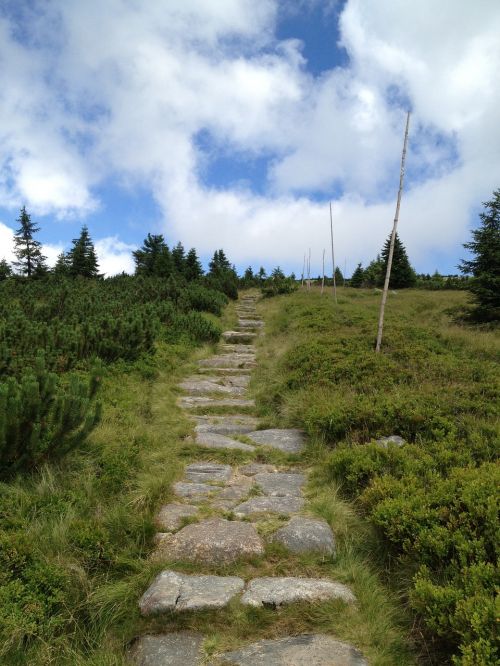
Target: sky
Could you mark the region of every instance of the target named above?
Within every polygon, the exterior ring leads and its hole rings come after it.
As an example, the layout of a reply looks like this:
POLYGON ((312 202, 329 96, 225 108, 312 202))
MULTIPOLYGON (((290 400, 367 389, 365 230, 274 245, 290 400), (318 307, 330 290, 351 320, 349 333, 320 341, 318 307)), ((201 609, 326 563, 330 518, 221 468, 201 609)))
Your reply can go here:
POLYGON ((12 233, 23 204, 41 228, 39 236, 51 264, 86 224, 95 243, 102 273, 133 272, 132 250, 141 245, 146 233, 163 233, 170 246, 180 240, 187 248, 195 246, 205 263, 221 247, 241 272, 248 265, 302 272, 304 253, 311 249, 312 274, 320 274, 323 250, 330 247, 329 201, 332 205, 336 261, 350 275, 359 261, 366 265, 380 250, 393 225, 406 111, 411 110, 410 136, 398 232, 417 271, 454 273, 484 203, 500 185, 500 134, 498 128, 500 53, 500 2, 496 0, 420 0, 416 3, 392 0, 84 0, 0 0, 0 256, 12 260, 12 233))

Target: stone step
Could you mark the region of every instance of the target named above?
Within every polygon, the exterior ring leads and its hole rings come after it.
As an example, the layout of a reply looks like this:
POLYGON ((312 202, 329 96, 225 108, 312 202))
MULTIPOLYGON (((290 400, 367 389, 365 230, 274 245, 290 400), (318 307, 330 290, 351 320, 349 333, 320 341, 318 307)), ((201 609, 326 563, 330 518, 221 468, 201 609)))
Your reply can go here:
MULTIPOLYGON (((219 656, 219 662, 235 666, 368 666, 368 662, 360 651, 351 645, 341 642, 330 636, 322 634, 308 634, 270 640, 261 640, 232 652, 227 652, 219 656)), ((192 666, 188 663, 184 666, 192 666)))
POLYGON ((138 666, 202 666, 202 647, 204 638, 202 634, 191 632, 179 632, 166 634, 144 635, 135 642, 129 652, 129 659, 138 666))
POLYGON ((170 570, 165 570, 158 575, 139 601, 139 607, 142 615, 147 616, 167 612, 195 611, 207 609, 221 608, 227 605, 231 599, 244 590, 244 582, 241 578, 228 576, 194 575, 181 574, 170 570))
POLYGON ((253 356, 245 355, 218 355, 210 358, 199 361, 199 366, 202 367, 231 368, 240 368, 247 369, 256 367, 256 363, 253 356))
POLYGON ((319 579, 292 577, 264 577, 251 580, 241 599, 241 604, 257 607, 261 606, 275 608, 292 603, 305 601, 310 602, 339 599, 347 603, 353 603, 357 600, 349 588, 343 584, 325 579, 319 579))
POLYGON ((213 463, 214 462, 197 462, 187 465, 185 472, 185 477, 188 481, 196 483, 202 483, 219 482, 223 483, 229 481, 232 475, 232 469, 230 465, 213 463))
POLYGON ((300 453, 304 448, 306 439, 304 432, 298 429, 267 429, 248 433, 248 437, 258 444, 271 447, 286 453, 300 453))
POLYGON ((237 343, 241 344, 252 343, 258 335, 255 333, 250 332, 232 331, 226 331, 221 335, 225 341, 229 343, 237 343))
POLYGON ((223 398, 219 399, 215 398, 200 396, 183 396, 178 399, 177 403, 181 408, 188 409, 219 407, 240 407, 244 408, 255 407, 255 400, 251 399, 231 398, 223 398))
POLYGON ((256 450, 253 446, 228 437, 228 436, 210 432, 196 432, 195 441, 197 445, 205 448, 218 449, 223 449, 249 451, 248 452, 256 450))
POLYGON ((210 565, 217 564, 229 564, 238 560, 263 555, 265 546, 252 523, 215 518, 188 525, 176 533, 165 536, 160 542, 154 554, 155 559, 161 559, 197 562, 210 565))
POLYGON ((255 346, 248 344, 245 345, 241 344, 226 344, 224 343, 219 345, 219 349, 221 353, 236 353, 251 354, 255 356, 256 350, 255 346))
POLYGON ((202 501, 214 493, 220 492, 222 488, 205 483, 180 481, 173 484, 173 493, 179 497, 191 499, 193 501, 202 501))
POLYGON ((298 512, 304 507, 304 498, 287 496, 289 497, 254 497, 240 504, 234 508, 235 515, 239 517, 244 517, 266 513, 274 513, 282 515, 290 515, 298 512))
POLYGON ((206 378, 199 376, 195 376, 182 381, 179 385, 180 388, 191 395, 201 395, 220 394, 230 396, 242 396, 247 392, 245 387, 232 382, 222 382, 219 377, 206 378))
POLYGON ((164 532, 171 532, 176 530, 181 527, 184 518, 193 517, 198 513, 199 509, 195 506, 187 504, 169 503, 161 507, 156 517, 156 525, 164 532))
POLYGON ((252 370, 248 368, 229 368, 207 367, 198 367, 198 373, 204 376, 210 374, 220 376, 250 376, 252 370))
POLYGON ((335 555, 335 539, 332 530, 326 521, 299 516, 295 516, 283 527, 277 530, 269 539, 270 542, 276 542, 281 544, 286 547, 289 551, 297 554, 308 553, 318 553, 326 555, 335 555))
POLYGON ((301 487, 305 484, 306 478, 304 474, 296 473, 282 473, 284 472, 270 473, 265 472, 263 473, 257 473, 254 477, 256 483, 265 496, 282 497, 292 496, 299 497, 301 494, 301 487))
POLYGON ((258 420, 254 417, 243 415, 229 415, 227 416, 195 416, 194 418, 197 423, 195 428, 195 432, 208 432, 216 434, 227 435, 243 434, 254 431, 258 424, 258 420))

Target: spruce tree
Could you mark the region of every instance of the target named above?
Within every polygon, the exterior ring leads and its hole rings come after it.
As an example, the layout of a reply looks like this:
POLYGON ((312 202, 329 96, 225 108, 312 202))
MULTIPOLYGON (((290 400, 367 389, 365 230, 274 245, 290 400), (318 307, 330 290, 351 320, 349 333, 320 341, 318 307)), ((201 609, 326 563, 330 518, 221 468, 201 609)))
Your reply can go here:
POLYGON ((79 276, 87 278, 93 278, 98 277, 98 263, 93 242, 92 241, 87 226, 83 225, 81 231, 80 236, 72 241, 73 245, 68 254, 69 274, 74 277, 79 276))
POLYGON ((0 260, 0 281, 4 280, 12 276, 12 270, 10 265, 4 258, 0 260))
POLYGON ((163 277, 167 278, 173 273, 173 264, 172 255, 164 239, 163 235, 160 234, 156 235, 148 233, 141 248, 133 252, 133 255, 136 266, 136 275, 163 277))
POLYGON ((364 281, 367 286, 376 287, 382 287, 384 283, 385 276, 384 267, 384 263, 381 258, 380 253, 376 259, 370 262, 370 263, 364 271, 364 281))
POLYGON ((176 246, 172 250, 171 254, 175 271, 180 275, 184 275, 185 271, 185 261, 186 261, 184 248, 181 242, 178 242, 176 246))
POLYGON ((186 256, 185 265, 185 276, 188 281, 195 281, 200 280, 203 275, 203 269, 201 263, 198 258, 195 248, 191 248, 186 256))
POLYGON ((52 271, 55 276, 61 277, 65 277, 69 276, 70 272, 70 263, 69 259, 68 254, 62 252, 58 255, 56 263, 53 268, 52 271))
POLYGON ((364 279, 364 271, 360 262, 352 275, 350 281, 350 287, 358 288, 362 286, 364 279))
POLYGON ((469 260, 463 260, 459 266, 462 273, 472 275, 469 288, 476 303, 474 315, 478 320, 487 321, 500 321, 500 188, 493 192, 493 198, 489 201, 483 203, 485 210, 480 213, 481 224, 479 228, 472 231, 473 240, 464 245, 475 257, 469 260))
MULTIPOLYGON (((411 266, 405 249, 396 232, 389 287, 394 289, 407 288, 414 286, 416 282, 416 274, 414 270, 411 266)), ((385 243, 381 253, 383 282, 385 278, 389 253, 391 238, 390 234, 385 243)))
POLYGON ((42 255, 41 247, 41 243, 34 239, 33 235, 41 229, 35 223, 31 221, 31 217, 27 212, 24 205, 21 209, 19 218, 17 220, 21 225, 14 235, 15 253, 17 260, 13 265, 23 274, 32 277, 36 272, 41 273, 46 267, 45 263, 46 257, 42 255))

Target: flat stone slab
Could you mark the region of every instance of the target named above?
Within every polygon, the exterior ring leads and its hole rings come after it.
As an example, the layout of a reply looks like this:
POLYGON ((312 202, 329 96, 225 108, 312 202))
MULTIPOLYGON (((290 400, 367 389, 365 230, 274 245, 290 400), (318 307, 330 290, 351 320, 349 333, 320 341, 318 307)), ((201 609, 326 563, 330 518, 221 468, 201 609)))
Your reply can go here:
POLYGON ((242 329, 258 329, 263 327, 264 325, 263 321, 258 319, 245 319, 243 318, 238 320, 238 327, 242 329))
POLYGON ((384 437, 376 440, 376 444, 384 448, 388 448, 389 445, 397 446, 398 447, 402 446, 407 442, 402 437, 395 435, 384 437))
POLYGON ((222 334, 223 339, 227 342, 232 343, 238 343, 243 344, 248 343, 252 343, 256 337, 256 333, 236 331, 227 331, 222 334))
POLYGON ((247 369, 256 367, 257 366, 254 355, 232 354, 223 354, 214 356, 207 359, 203 359, 199 361, 199 366, 202 367, 229 368, 242 368, 247 369))
POLYGON ((221 381, 220 378, 216 377, 212 379, 198 376, 189 378, 181 382, 179 386, 182 390, 194 395, 199 395, 220 394, 232 396, 239 396, 244 395, 245 391, 243 386, 228 382, 221 381))
POLYGON ((186 467, 185 476, 190 482, 199 483, 222 482, 226 482, 231 478, 232 470, 230 465, 221 464, 206 462, 199 462, 190 464, 186 467))
POLYGON ((163 558, 200 562, 206 564, 228 564, 240 559, 264 554, 264 545, 254 526, 248 522, 232 521, 216 518, 186 526, 175 534, 169 535, 162 539, 155 554, 155 558, 163 558))
POLYGON ((279 497, 295 496, 297 497, 301 495, 301 489, 306 480, 305 474, 293 473, 285 473, 281 472, 275 473, 269 473, 265 472, 254 475, 255 481, 265 495, 279 497))
POLYGON ((214 398, 202 396, 183 396, 178 399, 177 403, 181 408, 192 409, 206 407, 255 407, 255 400, 251 399, 235 398, 214 398))
POLYGON ((221 344, 219 347, 220 351, 225 354, 229 353, 233 353, 249 355, 255 356, 256 352, 255 346, 248 344, 221 344))
POLYGON ((198 424, 195 428, 196 433, 206 432, 224 435, 245 434, 253 431, 258 424, 258 419, 249 416, 239 415, 234 416, 224 416, 211 418, 204 416, 195 418, 198 424))
POLYGON ((159 528, 166 532, 174 531, 181 526, 184 518, 195 516, 198 512, 198 507, 187 504, 170 503, 162 506, 156 518, 156 522, 159 528))
POLYGON ((246 478, 247 483, 236 483, 223 489, 217 496, 217 498, 212 502, 212 506, 223 509, 230 509, 237 505, 241 500, 247 496, 252 485, 250 479, 246 478))
POLYGON ((335 552, 335 541, 333 533, 327 522, 322 520, 300 516, 296 516, 290 519, 288 524, 279 529, 270 537, 270 541, 280 543, 290 551, 297 554, 312 552, 319 553, 326 555, 333 555, 335 552))
POLYGON ((247 368, 230 368, 208 367, 198 367, 198 373, 205 376, 209 374, 212 375, 226 376, 231 375, 235 376, 248 375, 250 374, 251 370, 247 368))
POLYGON ((273 473, 277 471, 275 466, 270 464, 254 463, 250 463, 240 467, 239 470, 240 473, 247 476, 253 476, 260 473, 273 473))
POLYGON ((292 603, 322 601, 334 599, 340 599, 347 603, 355 603, 355 597, 349 588, 343 584, 324 579, 301 578, 295 577, 265 577, 253 579, 249 584, 241 599, 242 604, 256 607, 263 606, 275 608, 292 603))
POLYGON ((192 575, 182 574, 169 570, 165 570, 158 575, 139 601, 139 607, 142 615, 146 616, 166 612, 177 612, 189 610, 193 611, 211 608, 221 608, 228 604, 231 599, 242 591, 244 587, 244 581, 237 577, 225 577, 206 575, 192 575))
POLYGON ((198 483, 184 482, 180 481, 175 483, 173 486, 174 493, 179 497, 190 498, 194 500, 199 500, 210 495, 211 493, 220 491, 220 488, 204 483, 198 483))
POLYGON ((368 662, 364 657, 361 652, 351 645, 336 640, 331 636, 319 634, 314 635, 310 634, 283 638, 274 640, 262 640, 235 651, 222 654, 219 658, 222 662, 236 666, 368 666, 368 662))
POLYGON ((277 449, 286 453, 299 453, 303 450, 305 443, 305 435, 302 430, 294 429, 270 429, 252 432, 248 434, 248 437, 258 444, 268 446, 272 448, 277 449))
POLYGON ((235 514, 241 516, 249 516, 253 514, 264 513, 275 513, 283 515, 289 515, 298 512, 304 507, 304 498, 287 496, 289 497, 255 497, 250 499, 235 507, 235 514))
POLYGON ((215 449, 229 449, 245 451, 253 451, 255 450, 253 446, 231 438, 227 436, 209 432, 197 432, 196 434, 195 441, 198 446, 215 449))
POLYGON ((137 666, 199 666, 202 662, 202 645, 205 637, 201 634, 190 632, 175 633, 152 635, 144 635, 136 641, 129 652, 129 656, 137 666))

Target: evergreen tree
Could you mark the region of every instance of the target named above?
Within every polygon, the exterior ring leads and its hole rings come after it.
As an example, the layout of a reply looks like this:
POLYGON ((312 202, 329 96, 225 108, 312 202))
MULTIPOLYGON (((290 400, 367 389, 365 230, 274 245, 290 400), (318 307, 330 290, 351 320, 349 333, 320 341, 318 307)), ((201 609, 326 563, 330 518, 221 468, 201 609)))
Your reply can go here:
POLYGON ((352 275, 350 281, 350 286, 353 287, 358 288, 362 286, 364 279, 364 271, 360 262, 352 275))
POLYGON ((174 270, 180 275, 184 275, 185 271, 185 261, 186 261, 184 248, 181 242, 178 242, 176 246, 172 250, 171 254, 173 262, 174 270))
POLYGON ((214 255, 212 259, 209 264, 209 275, 216 276, 222 275, 224 272, 232 271, 232 267, 223 250, 221 249, 214 252, 214 255))
MULTIPOLYGON (((364 282, 366 286, 375 287, 382 287, 384 283, 385 277, 385 267, 386 265, 381 258, 380 254, 375 258, 377 259, 371 261, 370 263, 364 271, 364 282)), ((394 268, 394 262, 393 265, 394 268)), ((392 284, 392 278, 391 281, 392 284)))
POLYGON ((186 257, 185 266, 185 273, 187 281, 196 281, 200 280, 203 275, 203 269, 201 263, 198 258, 195 248, 191 248, 188 253, 186 257))
POLYGON ((171 253, 164 239, 163 235, 152 235, 149 232, 141 248, 133 252, 133 255, 136 266, 136 275, 163 277, 169 277, 173 271, 173 261, 171 253))
POLYGON ((69 276, 70 272, 70 263, 69 258, 67 254, 62 252, 58 255, 56 263, 53 268, 52 271, 55 276, 64 277, 69 276))
POLYGON ((215 252, 213 257, 209 264, 209 272, 207 276, 208 284, 213 287, 220 290, 232 299, 237 299, 238 295, 237 291, 238 283, 238 277, 234 267, 232 267, 223 250, 221 249, 215 252))
POLYGON ((257 278, 260 283, 261 283, 266 280, 267 276, 265 269, 261 266, 257 274, 257 278))
POLYGON ((256 278, 253 272, 252 266, 248 266, 245 271, 242 279, 242 283, 244 287, 250 287, 254 285, 255 284, 255 280, 256 278))
MULTIPOLYGON (((411 266, 405 249, 398 235, 396 233, 394 248, 391 271, 389 286, 395 289, 413 287, 416 282, 416 274, 414 270, 411 266)), ((385 243, 381 253, 382 267, 382 286, 385 279, 391 239, 390 234, 385 243)))
POLYGON ((9 263, 3 258, 0 262, 0 281, 4 280, 12 276, 12 269, 9 263))
POLYGON ((23 274, 29 277, 33 276, 37 270, 39 272, 46 268, 45 263, 46 257, 42 254, 40 242, 34 239, 33 235, 41 229, 35 223, 31 221, 31 217, 27 212, 24 205, 20 212, 20 216, 17 220, 20 224, 19 229, 14 233, 15 254, 18 260, 13 265, 23 274))
MULTIPOLYGON (((343 275, 339 267, 337 266, 335 269, 335 275, 336 285, 338 286, 343 283, 344 280, 343 275)), ((321 278, 319 281, 321 282, 321 278)))
POLYGON ((473 240, 464 245, 475 257, 469 260, 463 260, 459 266, 462 273, 472 275, 469 288, 473 295, 476 305, 474 314, 477 319, 485 321, 500 321, 500 188, 493 192, 493 198, 489 201, 483 203, 485 210, 480 213, 481 224, 479 228, 472 231, 473 240))
POLYGON ((83 224, 79 238, 72 240, 73 245, 68 253, 67 258, 69 266, 69 274, 73 277, 79 276, 87 278, 95 278, 99 276, 98 271, 98 262, 93 242, 92 241, 87 226, 83 224))

